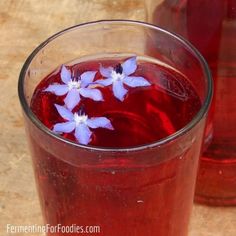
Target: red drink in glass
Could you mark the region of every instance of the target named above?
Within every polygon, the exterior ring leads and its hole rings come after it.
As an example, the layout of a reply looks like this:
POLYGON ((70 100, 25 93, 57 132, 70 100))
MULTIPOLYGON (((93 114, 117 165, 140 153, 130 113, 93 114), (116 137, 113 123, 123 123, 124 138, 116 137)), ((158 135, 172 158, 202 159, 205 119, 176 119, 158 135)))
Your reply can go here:
MULTIPOLYGON (((45 222, 51 225, 80 226, 85 230, 90 226, 98 226, 101 235, 138 235, 183 236, 187 235, 188 225, 192 205, 198 161, 204 128, 205 116, 211 97, 210 89, 211 85, 210 78, 206 66, 199 55, 184 42, 164 31, 160 31, 156 28, 143 23, 118 21, 106 21, 76 27, 59 34, 39 47, 33 58, 31 57, 22 71, 21 78, 25 80, 19 84, 20 97, 24 97, 22 105, 26 114, 26 127, 31 150, 37 185, 43 214, 45 222), (59 135, 52 132, 52 127, 57 123, 62 121, 53 104, 63 105, 65 97, 56 95, 44 90, 52 83, 60 83, 61 64, 56 69, 45 72, 45 67, 41 68, 45 76, 33 74, 41 65, 41 59, 48 60, 55 52, 59 61, 63 59, 72 75, 81 74, 86 71, 97 71, 94 81, 94 85, 101 78, 100 65, 114 68, 125 60, 130 57, 123 53, 126 47, 130 49, 133 45, 138 45, 133 52, 137 55, 137 70, 131 75, 144 77, 151 86, 134 88, 127 87, 129 91, 122 102, 117 100, 113 95, 111 87, 97 87, 103 93, 104 101, 96 102, 86 98, 81 99, 80 103, 72 111, 78 111, 82 104, 89 117, 106 116, 111 122, 114 130, 98 128, 93 130, 91 141, 87 146, 79 144, 72 133, 59 135), (96 40, 107 40, 113 44, 116 40, 120 47, 116 46, 116 52, 93 56, 89 52, 87 57, 83 55, 75 62, 73 51, 66 52, 66 47, 60 55, 61 42, 68 40, 75 42, 73 37, 80 41, 78 45, 82 48, 88 42, 83 40, 84 30, 88 31, 91 39, 95 39, 92 34, 107 37, 96 37, 96 40), (146 44, 144 33, 152 33, 161 35, 160 39, 170 44, 162 46, 167 49, 171 46, 178 49, 177 55, 184 59, 180 61, 174 61, 165 54, 166 50, 160 51, 158 55, 154 58, 142 54, 146 44), (121 43, 117 36, 124 32, 129 32, 123 39, 125 43, 121 43), (136 34, 131 42, 131 35, 136 34)), ((90 52, 103 51, 114 52, 114 45, 106 45, 101 48, 101 42, 94 41, 89 48, 90 52)), ((55 235, 78 235, 73 232, 66 234, 58 231, 55 235)), ((153 48, 157 44, 162 43, 154 41, 153 48)))
MULTIPOLYGON (((104 102, 95 102, 90 99, 84 99, 72 110, 77 111, 82 104, 89 116, 94 117, 103 116, 108 117, 114 127, 114 131, 103 129, 98 129, 94 130, 92 139, 89 145, 104 147, 123 148, 147 144, 166 137, 174 133, 182 128, 194 118, 201 106, 201 101, 196 92, 188 80, 180 73, 172 69, 147 61, 138 61, 138 66, 133 76, 141 76, 145 78, 150 82, 151 86, 134 88, 127 94, 123 102, 119 101, 114 95, 111 87, 106 87, 98 86, 103 95, 104 102)), ((54 104, 64 105, 65 96, 59 97, 52 93, 43 91, 52 83, 60 83, 60 67, 57 70, 42 80, 36 88, 31 101, 31 109, 41 122, 51 130, 53 125, 61 121, 61 117, 58 113, 54 104)), ((98 60, 83 62, 75 64, 70 67, 72 74, 81 74, 86 71, 98 71, 101 64, 107 67, 114 67, 118 64, 124 61, 124 59, 119 59, 110 58, 110 60, 98 60)), ((71 133, 62 135, 63 137, 76 142, 75 137, 71 133)), ((101 79, 102 75, 98 72, 95 77, 95 81, 101 79)))
POLYGON ((192 0, 176 1, 166 0, 159 5, 153 1, 153 7, 154 11, 151 15, 151 21, 157 25, 164 27, 168 30, 175 32, 183 36, 191 42, 202 54, 206 58, 212 73, 214 82, 215 92, 207 126, 204 150, 201 158, 197 184, 196 189, 196 200, 199 202, 216 205, 234 205, 236 202, 236 138, 236 108, 235 110, 236 98, 235 92, 236 84, 236 52, 235 48, 236 36, 236 0, 214 0, 210 1, 202 0, 192 0))

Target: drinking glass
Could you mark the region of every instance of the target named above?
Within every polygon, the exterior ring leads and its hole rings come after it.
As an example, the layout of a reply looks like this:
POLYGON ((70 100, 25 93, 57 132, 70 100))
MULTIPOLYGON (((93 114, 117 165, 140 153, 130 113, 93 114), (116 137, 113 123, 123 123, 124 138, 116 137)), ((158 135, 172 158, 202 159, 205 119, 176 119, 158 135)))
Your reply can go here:
MULTIPOLYGON (((83 24, 66 29, 52 36, 36 48, 26 61, 20 74, 19 83, 19 96, 23 111, 27 136, 32 158, 36 182, 44 220, 46 224, 69 226, 73 225, 80 226, 81 231, 91 233, 95 229, 89 226, 97 226, 101 235, 113 236, 128 235, 136 235, 183 236, 187 235, 189 219, 192 206, 198 163, 207 111, 211 100, 212 92, 211 77, 207 65, 201 55, 186 41, 160 28, 142 22, 116 20, 112 21, 100 21, 83 24), (134 147, 122 148, 111 148, 77 144, 57 135, 43 125, 31 110, 30 105, 33 92, 41 80, 59 66, 65 63, 77 59, 94 55, 105 55, 109 53, 127 55, 134 54, 145 57, 151 57, 181 72, 190 81, 201 101, 201 107, 192 120, 181 129, 169 136, 149 144, 134 147)), ((74 233, 64 234, 61 230, 54 235, 78 235, 74 233)))

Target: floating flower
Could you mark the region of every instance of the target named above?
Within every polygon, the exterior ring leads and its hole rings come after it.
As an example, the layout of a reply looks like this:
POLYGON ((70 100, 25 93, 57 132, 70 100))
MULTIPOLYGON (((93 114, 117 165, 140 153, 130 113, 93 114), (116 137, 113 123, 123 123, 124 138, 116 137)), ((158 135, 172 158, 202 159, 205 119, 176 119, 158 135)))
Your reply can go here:
POLYGON ((73 113, 69 110, 62 106, 55 104, 55 106, 58 112, 62 118, 66 120, 66 122, 54 124, 53 131, 59 133, 70 133, 74 130, 74 135, 77 141, 82 144, 86 144, 85 145, 89 143, 91 138, 92 132, 90 129, 103 128, 113 130, 113 126, 111 124, 110 120, 105 117, 96 117, 88 118, 88 117, 82 109, 80 109, 78 113, 73 113))
POLYGON ((152 85, 144 78, 139 76, 129 76, 132 74, 136 71, 137 68, 136 57, 132 57, 121 64, 119 64, 115 67, 114 68, 110 67, 105 68, 101 66, 100 69, 100 73, 107 79, 98 80, 95 82, 101 85, 106 86, 112 85, 112 88, 114 96, 121 101, 123 101, 125 96, 128 91, 124 86, 123 84, 124 84, 130 87, 137 87, 148 86, 152 85))
POLYGON ((92 83, 97 72, 95 71, 88 71, 83 73, 78 77, 80 78, 72 78, 71 72, 63 65, 61 71, 61 79, 64 84, 53 84, 48 86, 44 91, 51 92, 59 96, 61 96, 67 94, 64 100, 65 104, 69 110, 71 110, 79 103, 81 99, 81 95, 84 97, 89 98, 95 101, 103 101, 103 98, 101 93, 99 89, 89 88, 89 85, 92 83))

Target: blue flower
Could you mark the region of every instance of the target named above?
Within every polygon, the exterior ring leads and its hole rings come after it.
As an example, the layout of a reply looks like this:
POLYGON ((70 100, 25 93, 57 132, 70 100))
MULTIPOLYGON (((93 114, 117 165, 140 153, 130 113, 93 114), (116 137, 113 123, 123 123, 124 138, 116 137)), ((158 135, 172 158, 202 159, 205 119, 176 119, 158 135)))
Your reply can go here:
POLYGON ((80 97, 81 95, 84 97, 89 98, 95 101, 103 101, 103 97, 100 90, 92 88, 89 88, 89 85, 92 84, 92 83, 97 72, 95 71, 88 71, 81 74, 79 78, 74 78, 73 80, 70 70, 68 70, 63 64, 61 71, 61 79, 64 84, 53 84, 48 86, 44 91, 51 92, 59 96, 61 96, 67 94, 64 100, 66 107, 70 110, 71 110, 79 103, 81 99, 80 97))
POLYGON ((123 84, 124 84, 130 87, 136 87, 149 86, 151 85, 147 80, 142 77, 136 76, 129 76, 134 73, 137 68, 137 66, 136 57, 132 57, 121 64, 118 64, 115 68, 109 67, 108 68, 100 67, 100 71, 101 75, 105 77, 106 79, 99 80, 95 81, 97 83, 101 85, 106 86, 112 85, 112 88, 114 96, 121 101, 123 101, 125 96, 128 91, 124 86, 123 84))
POLYGON ((88 116, 81 110, 77 113, 73 113, 69 110, 62 106, 55 104, 55 106, 58 112, 62 118, 66 120, 66 122, 54 124, 53 131, 57 133, 70 133, 74 130, 74 135, 77 141, 81 144, 87 144, 91 141, 91 137, 92 133, 90 129, 103 128, 104 128, 112 130, 114 129, 110 121, 110 120, 105 117, 96 117, 88 118, 88 116))

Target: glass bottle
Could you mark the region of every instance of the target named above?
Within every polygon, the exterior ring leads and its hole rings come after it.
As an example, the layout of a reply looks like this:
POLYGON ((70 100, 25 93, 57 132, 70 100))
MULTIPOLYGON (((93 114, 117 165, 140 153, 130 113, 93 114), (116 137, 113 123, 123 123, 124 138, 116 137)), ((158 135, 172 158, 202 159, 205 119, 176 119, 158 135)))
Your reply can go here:
POLYGON ((210 67, 214 81, 214 95, 213 104, 208 119, 208 124, 206 130, 205 141, 198 174, 195 198, 197 202, 204 203, 211 205, 236 205, 236 0, 162 0, 147 0, 148 18, 150 22, 181 35, 191 42, 201 53, 207 61, 210 67))

